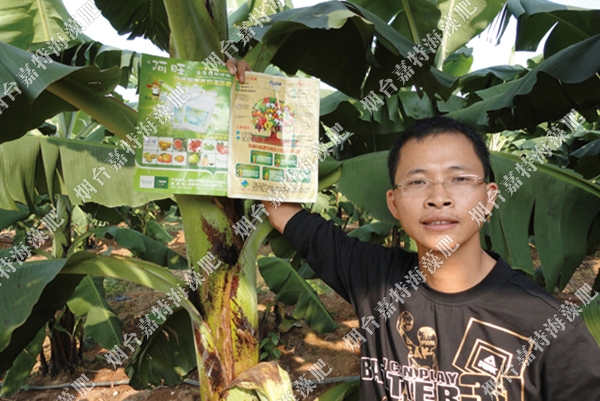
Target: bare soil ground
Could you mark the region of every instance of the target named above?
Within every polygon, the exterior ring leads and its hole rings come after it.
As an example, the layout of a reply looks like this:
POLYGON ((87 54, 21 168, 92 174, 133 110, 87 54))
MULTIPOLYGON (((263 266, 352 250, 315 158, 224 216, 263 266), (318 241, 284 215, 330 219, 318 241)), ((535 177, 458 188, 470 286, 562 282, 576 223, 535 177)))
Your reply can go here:
MULTIPOLYGON (((346 347, 342 338, 352 327, 359 328, 359 323, 350 305, 323 283, 317 283, 315 287, 326 307, 330 311, 339 327, 333 333, 317 334, 304 324, 280 335, 283 342, 278 348, 281 352, 279 363, 282 368, 288 371, 292 381, 306 373, 307 378, 312 378, 307 369, 321 358, 333 369, 327 378, 354 376, 359 375, 359 354, 346 347)), ((83 373, 93 382, 106 384, 103 386, 98 385, 85 395, 77 399, 81 401, 195 401, 200 399, 198 388, 189 384, 138 391, 127 385, 110 385, 128 379, 122 367, 116 370, 107 364, 103 356, 107 350, 97 346, 84 352, 82 365, 77 367, 73 373, 65 373, 52 377, 40 374, 40 362, 35 366, 27 384, 31 387, 70 384, 83 373)), ((108 293, 114 298, 108 302, 124 323, 123 330, 127 332, 135 332, 138 320, 144 314, 148 312, 160 295, 152 290, 129 283, 114 281, 109 284, 108 293)), ((592 284, 600 269, 600 255, 598 251, 594 258, 587 256, 563 292, 554 294, 562 299, 567 299, 585 283, 592 284)), ((25 401, 57 400, 63 389, 37 390, 31 389, 0 400, 25 401)), ((168 246, 182 254, 186 253, 184 236, 179 226, 173 225, 168 229, 175 238, 168 246)), ((267 305, 274 300, 275 294, 269 291, 267 286, 259 278, 259 315, 263 314, 267 305)), ((98 242, 97 252, 103 252, 112 246, 114 254, 130 256, 129 251, 121 248, 112 241, 101 238, 98 242)), ((14 232, 0 232, 0 247, 6 248, 12 246, 12 238, 14 232)), ((320 385, 305 400, 310 401, 315 399, 336 384, 320 385)), ((43 349, 48 360, 50 355, 50 347, 47 339, 43 349)), ((266 246, 260 253, 267 254, 270 249, 266 246)), ((189 379, 199 379, 194 371, 189 379)), ((291 314, 293 307, 285 310, 291 314)), ((71 387, 70 394, 77 395, 71 387)), ((49 248, 51 243, 47 242, 45 248, 49 248)))

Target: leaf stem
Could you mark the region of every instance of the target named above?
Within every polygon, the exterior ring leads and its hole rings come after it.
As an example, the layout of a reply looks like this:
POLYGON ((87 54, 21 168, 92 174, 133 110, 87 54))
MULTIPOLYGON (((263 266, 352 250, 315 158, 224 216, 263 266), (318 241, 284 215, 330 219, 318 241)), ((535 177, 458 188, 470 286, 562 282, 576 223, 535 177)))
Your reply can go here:
POLYGON ((417 29, 416 24, 414 17, 410 8, 409 1, 407 0, 402 0, 402 2, 406 15, 406 16, 414 43, 419 44, 420 44, 421 40, 420 36, 417 29))
POLYGON ((55 259, 53 255, 50 253, 38 248, 39 249, 32 249, 33 253, 35 253, 41 255, 45 257, 49 260, 55 259))
POLYGON ((44 31, 45 39, 48 42, 51 38, 47 21, 46 16, 46 14, 43 1, 41 0, 37 0, 38 9, 40 14, 41 23, 44 31))

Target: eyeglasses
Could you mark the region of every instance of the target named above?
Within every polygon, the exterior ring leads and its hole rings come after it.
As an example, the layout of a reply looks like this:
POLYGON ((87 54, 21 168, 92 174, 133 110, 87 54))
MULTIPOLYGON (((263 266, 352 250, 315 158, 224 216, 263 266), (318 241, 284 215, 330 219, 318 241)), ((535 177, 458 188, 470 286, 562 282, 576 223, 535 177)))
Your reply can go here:
POLYGON ((403 195, 409 197, 414 197, 424 195, 428 193, 432 189, 434 184, 441 183, 448 192, 452 194, 459 194, 464 191, 474 189, 484 182, 484 179, 479 177, 476 175, 463 174, 448 177, 443 180, 434 180, 427 178, 414 178, 403 181, 393 187, 393 189, 400 189, 403 195))

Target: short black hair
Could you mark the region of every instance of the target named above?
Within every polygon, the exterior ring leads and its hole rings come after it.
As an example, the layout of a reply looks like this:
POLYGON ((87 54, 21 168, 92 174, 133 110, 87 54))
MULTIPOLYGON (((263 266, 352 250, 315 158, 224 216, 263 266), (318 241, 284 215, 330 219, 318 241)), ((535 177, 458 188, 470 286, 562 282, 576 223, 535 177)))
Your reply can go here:
POLYGON ((478 133, 475 129, 466 124, 456 121, 450 117, 432 117, 419 120, 413 125, 401 133, 391 149, 388 158, 388 169, 390 181, 392 186, 396 185, 395 181, 395 177, 400 158, 400 150, 409 140, 414 139, 418 141, 430 136, 448 133, 451 134, 462 134, 472 143, 476 154, 483 166, 484 172, 484 179, 488 179, 491 168, 489 158, 489 152, 482 135, 478 133))

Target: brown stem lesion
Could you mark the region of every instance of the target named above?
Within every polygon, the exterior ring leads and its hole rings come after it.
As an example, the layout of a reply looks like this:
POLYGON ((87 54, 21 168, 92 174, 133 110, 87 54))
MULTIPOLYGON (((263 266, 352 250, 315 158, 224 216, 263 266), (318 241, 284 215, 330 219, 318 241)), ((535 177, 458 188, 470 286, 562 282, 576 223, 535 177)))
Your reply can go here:
MULTIPOLYGON (((241 218, 244 213, 244 207, 243 200, 237 200, 229 198, 223 197, 211 197, 212 202, 215 206, 221 210, 226 217, 230 227, 231 227, 241 218)), ((243 240, 238 236, 233 233, 231 235, 237 251, 238 256, 243 246, 243 240)))

